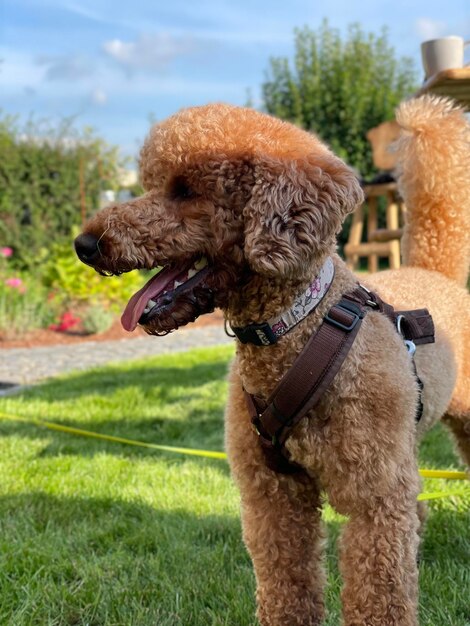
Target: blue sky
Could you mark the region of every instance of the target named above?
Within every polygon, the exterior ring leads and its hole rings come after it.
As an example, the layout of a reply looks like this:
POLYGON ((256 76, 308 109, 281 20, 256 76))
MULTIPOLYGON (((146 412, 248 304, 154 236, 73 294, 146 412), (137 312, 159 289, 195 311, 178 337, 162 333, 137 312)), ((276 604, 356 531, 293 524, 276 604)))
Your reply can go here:
POLYGON ((304 24, 316 28, 325 16, 333 26, 344 30, 350 22, 360 22, 365 30, 378 32, 384 24, 389 27, 390 39, 398 54, 413 57, 419 69, 419 43, 426 39, 451 34, 461 35, 470 40, 470 0, 356 0, 291 0, 279 2, 263 0, 191 0, 0 0, 0 107, 6 112, 28 117, 57 119, 74 115, 78 126, 92 125, 108 142, 119 145, 125 154, 135 155, 149 127, 149 118, 160 119, 185 106, 215 101, 245 104, 249 88, 256 103, 260 95, 260 87, 271 56, 292 55, 293 29, 304 24))

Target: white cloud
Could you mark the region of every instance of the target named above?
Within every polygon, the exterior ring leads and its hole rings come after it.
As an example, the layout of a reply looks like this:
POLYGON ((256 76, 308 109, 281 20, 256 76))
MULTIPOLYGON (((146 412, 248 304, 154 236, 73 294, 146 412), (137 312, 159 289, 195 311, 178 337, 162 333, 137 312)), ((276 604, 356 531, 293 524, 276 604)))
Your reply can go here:
MULTIPOLYGON (((100 104, 123 93, 123 79, 121 71, 117 68, 104 68, 96 64, 96 71, 93 77, 89 76, 80 81, 72 81, 66 85, 58 81, 45 81, 45 71, 43 67, 38 67, 37 62, 26 54, 13 54, 10 50, 0 47, 0 57, 3 61, 0 66, 0 80, 5 94, 23 96, 25 88, 54 99, 72 100, 82 98, 100 104), (97 87, 97 77, 99 77, 99 87, 97 87)), ((214 99, 233 98, 240 94, 245 94, 246 82, 233 80, 228 76, 226 80, 214 79, 203 80, 196 78, 161 74, 150 82, 145 74, 139 73, 132 77, 132 81, 126 84, 135 96, 152 98, 152 102, 160 96, 177 96, 190 93, 199 98, 207 94, 208 98, 214 99)))
POLYGON ((415 23, 415 31, 422 41, 427 40, 438 38, 445 35, 447 32, 448 27, 446 22, 432 19, 428 18, 418 18, 415 23))
MULTIPOLYGON (((97 63, 94 75, 79 80, 66 82, 45 80, 46 66, 38 66, 36 61, 26 54, 15 54, 11 50, 0 47, 0 58, 4 59, 0 67, 0 81, 2 85, 2 95, 10 99, 17 98, 24 103, 26 87, 30 96, 35 92, 35 97, 48 99, 60 108, 72 107, 76 111, 93 104, 102 106, 111 100, 116 101, 122 94, 124 85, 121 68, 115 67, 101 67, 97 63)), ((126 85, 126 89, 131 91, 134 97, 149 99, 149 111, 161 97, 187 98, 188 94, 196 101, 222 100, 237 101, 240 95, 246 93, 246 82, 242 80, 238 82, 227 75, 226 80, 212 79, 201 80, 195 77, 176 76, 162 73, 150 80, 144 72, 137 72, 126 85)))
POLYGON ((96 88, 92 91, 91 96, 91 101, 95 104, 100 105, 105 105, 108 99, 107 93, 102 89, 100 88, 96 88))
POLYGON ((152 70, 163 71, 170 63, 177 58, 202 49, 207 45, 190 36, 174 36, 167 33, 155 33, 153 34, 142 34, 134 41, 127 42, 117 39, 107 41, 102 45, 105 53, 128 71, 137 70, 152 70))

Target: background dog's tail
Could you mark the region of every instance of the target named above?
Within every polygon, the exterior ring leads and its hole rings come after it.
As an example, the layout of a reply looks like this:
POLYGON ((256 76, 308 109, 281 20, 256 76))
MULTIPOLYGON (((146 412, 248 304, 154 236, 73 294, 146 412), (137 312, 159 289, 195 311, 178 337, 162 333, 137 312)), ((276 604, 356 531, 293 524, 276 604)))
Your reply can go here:
POLYGON ((470 264, 470 124, 463 111, 450 99, 426 95, 400 104, 397 113, 397 121, 402 128, 401 137, 398 142, 398 166, 399 186, 407 208, 407 222, 402 243, 404 264, 437 271, 454 280, 462 286, 466 286, 470 264))

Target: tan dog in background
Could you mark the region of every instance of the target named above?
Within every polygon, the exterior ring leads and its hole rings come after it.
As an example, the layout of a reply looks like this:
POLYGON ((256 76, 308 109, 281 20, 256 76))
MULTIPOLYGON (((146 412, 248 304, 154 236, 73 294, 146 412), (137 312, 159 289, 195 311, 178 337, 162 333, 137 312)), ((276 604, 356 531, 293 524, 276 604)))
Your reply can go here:
MULTIPOLYGON (((418 517, 416 499, 420 486, 416 462, 417 430, 415 420, 418 391, 410 356, 392 323, 380 312, 369 312, 342 367, 318 405, 295 428, 286 445, 292 459, 305 470, 288 476, 269 470, 251 424, 242 389, 266 399, 293 362, 330 308, 358 282, 336 253, 336 236, 345 218, 363 199, 361 188, 351 170, 312 134, 253 110, 221 105, 186 109, 154 127, 141 152, 141 175, 146 194, 134 201, 106 208, 93 218, 75 244, 80 258, 104 274, 161 266, 166 268, 129 301, 122 322, 130 331, 140 322, 151 335, 169 332, 219 305, 232 326, 241 326, 266 320, 286 310, 317 274, 328 256, 334 260, 335 276, 332 285, 316 309, 273 346, 237 345, 226 417, 226 446, 232 472, 241 492, 243 536, 255 566, 259 620, 262 626, 311 626, 322 623, 324 577, 322 559, 321 492, 325 491, 332 507, 349 518, 341 540, 342 601, 345 626, 414 626, 417 622, 417 575, 418 517)), ((466 461, 470 463, 470 298, 465 287, 470 258, 470 132, 463 114, 448 101, 427 97, 401 105, 397 118, 404 131, 400 145, 403 194, 410 213, 404 243, 404 260, 409 267, 368 277, 366 284, 398 309, 429 307, 436 325, 436 343, 417 347, 416 362, 424 387, 424 412, 419 432, 443 417, 452 430, 466 461)))

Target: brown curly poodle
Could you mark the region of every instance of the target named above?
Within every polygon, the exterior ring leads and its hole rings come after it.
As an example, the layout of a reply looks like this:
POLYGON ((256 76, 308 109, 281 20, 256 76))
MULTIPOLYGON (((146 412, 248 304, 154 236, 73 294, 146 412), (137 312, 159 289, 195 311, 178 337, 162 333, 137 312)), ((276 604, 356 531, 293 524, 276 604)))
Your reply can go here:
POLYGON ((296 127, 253 110, 218 104, 183 110, 153 128, 141 152, 142 197, 104 209, 92 218, 75 244, 80 258, 104 274, 164 266, 163 270, 132 298, 123 315, 123 325, 130 331, 140 322, 151 335, 169 332, 218 306, 233 326, 241 327, 272 318, 290 307, 297 295, 305 290, 329 256, 334 260, 335 276, 330 288, 315 310, 272 346, 237 343, 226 416, 226 447, 233 475, 241 491, 243 536, 255 567, 259 620, 263 626, 314 626, 324 619, 321 507, 323 491, 336 511, 348 517, 341 541, 343 623, 348 626, 411 626, 417 624, 417 552, 419 523, 416 498, 420 488, 415 449, 421 432, 441 418, 451 427, 465 460, 470 463, 470 298, 465 287, 470 259, 470 130, 462 111, 446 100, 427 96, 401 105, 397 120, 404 130, 400 142, 403 193, 410 213, 403 247, 406 267, 368 277, 366 285, 398 309, 429 307, 436 326, 436 343, 417 347, 416 365, 424 385, 424 414, 417 428, 415 418, 419 390, 409 354, 390 320, 379 312, 369 312, 342 367, 318 405, 295 428, 285 445, 291 457, 304 471, 288 475, 269 470, 250 420, 242 389, 266 399, 294 361, 331 306, 357 285, 357 280, 336 253, 336 236, 345 218, 364 198, 353 172, 316 137, 296 127))

